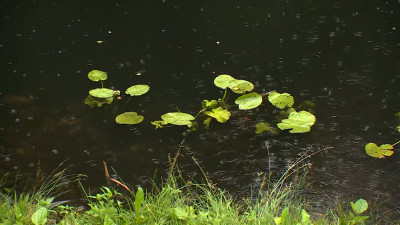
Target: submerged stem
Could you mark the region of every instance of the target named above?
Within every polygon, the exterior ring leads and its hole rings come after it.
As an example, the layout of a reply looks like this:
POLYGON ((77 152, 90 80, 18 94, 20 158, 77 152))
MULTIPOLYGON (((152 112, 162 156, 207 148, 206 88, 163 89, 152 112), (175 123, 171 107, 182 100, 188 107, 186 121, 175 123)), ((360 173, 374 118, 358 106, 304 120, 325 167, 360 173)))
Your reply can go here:
POLYGON ((102 87, 103 89, 104 87, 102 80, 100 80, 102 87))

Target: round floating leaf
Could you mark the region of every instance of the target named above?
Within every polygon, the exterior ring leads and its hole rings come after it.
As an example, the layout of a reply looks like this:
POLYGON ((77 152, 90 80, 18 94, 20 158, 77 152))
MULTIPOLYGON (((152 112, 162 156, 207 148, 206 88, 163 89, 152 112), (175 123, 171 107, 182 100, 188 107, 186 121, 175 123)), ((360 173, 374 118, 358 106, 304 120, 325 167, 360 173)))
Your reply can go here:
POLYGON ((114 93, 114 90, 105 88, 99 88, 91 90, 90 89, 89 93, 91 96, 99 98, 108 98, 113 97, 114 93))
POLYGON ((228 86, 229 82, 233 81, 231 80, 237 80, 231 76, 226 74, 223 74, 218 76, 214 79, 214 84, 218 87, 224 89, 226 89, 228 86))
MULTIPOLYGON (((206 111, 205 114, 216 119, 218 122, 222 123, 226 123, 229 119, 231 115, 231 114, 228 110, 221 108, 223 107, 217 107, 219 108, 212 109, 212 113, 211 111, 206 111)), ((209 126, 209 121, 208 124, 209 126)))
POLYGON ((135 85, 130 87, 126 90, 126 94, 128 94, 132 96, 139 96, 144 94, 149 91, 150 87, 147 85, 142 84, 140 85, 135 85))
POLYGON ((351 206, 354 212, 358 215, 364 212, 368 209, 368 203, 367 201, 363 199, 360 199, 355 202, 356 203, 351 202, 351 206))
POLYGON ((246 110, 255 108, 259 106, 262 102, 262 96, 257 93, 253 92, 253 93, 246 94, 239 97, 235 100, 235 103, 239 105, 239 109, 242 110, 246 110))
POLYGON ((93 70, 88 73, 88 78, 91 80, 96 82, 102 80, 106 80, 107 78, 107 74, 105 72, 98 70, 93 70))
POLYGON ((135 112, 126 112, 119 115, 115 118, 116 123, 121 124, 137 124, 142 122, 144 118, 143 116, 139 115, 135 112))
POLYGON ((282 120, 282 122, 277 124, 277 125, 281 130, 290 129, 290 133, 303 133, 308 132, 310 131, 310 127, 315 123, 316 119, 314 115, 306 111, 302 111, 298 112, 292 112, 287 119, 282 120))
POLYGON ((169 112, 171 113, 167 113, 161 116, 162 120, 170 124, 179 125, 191 125, 191 120, 192 120, 196 119, 191 115, 186 113, 176 112, 169 112))
POLYGON ((256 124, 256 128, 255 132, 256 134, 260 134, 266 131, 272 132, 273 133, 277 133, 277 132, 276 128, 272 127, 269 123, 264 122, 260 122, 256 124))
POLYGON ((90 106, 91 107, 100 107, 105 104, 110 104, 112 103, 114 99, 113 97, 105 98, 97 98, 90 95, 89 95, 85 98, 84 102, 85 104, 90 106))
POLYGON ((233 80, 228 83, 228 87, 234 92, 238 94, 242 94, 246 92, 252 91, 254 89, 254 85, 252 83, 245 80, 233 80))
POLYGON ((286 107, 291 107, 294 103, 294 99, 290 94, 286 93, 282 93, 282 94, 275 92, 271 92, 268 96, 268 100, 275 106, 281 109, 285 108, 286 107))
POLYGON ((384 144, 378 147, 375 143, 369 143, 365 146, 365 150, 368 155, 372 157, 381 158, 385 158, 385 156, 390 156, 394 153, 393 148, 393 146, 389 144, 384 144))

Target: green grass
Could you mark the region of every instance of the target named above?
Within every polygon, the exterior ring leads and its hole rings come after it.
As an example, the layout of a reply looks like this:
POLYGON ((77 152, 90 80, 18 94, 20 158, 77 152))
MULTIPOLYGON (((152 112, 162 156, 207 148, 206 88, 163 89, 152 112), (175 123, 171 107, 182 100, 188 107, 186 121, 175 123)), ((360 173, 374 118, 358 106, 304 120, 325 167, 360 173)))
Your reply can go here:
MULTIPOLYGON (((115 185, 109 183, 109 187, 103 187, 99 193, 93 194, 86 192, 87 208, 83 210, 67 204, 58 204, 52 201, 58 192, 54 192, 76 180, 80 177, 67 175, 64 170, 58 173, 54 173, 39 186, 35 185, 34 191, 21 193, 16 193, 15 189, 4 186, 7 175, 0 182, 0 224, 103 224, 107 225, 116 224, 237 224, 280 224, 284 225, 335 224, 341 225, 362 224, 378 224, 379 222, 369 208, 366 212, 351 208, 349 203, 340 204, 335 208, 318 217, 307 213, 307 199, 301 199, 299 188, 304 182, 304 169, 308 166, 303 162, 314 154, 309 152, 301 156, 276 183, 271 184, 269 175, 264 177, 258 192, 249 193, 248 199, 235 199, 225 191, 220 189, 214 185, 204 175, 204 183, 194 183, 183 178, 177 166, 177 157, 171 160, 171 166, 167 177, 162 185, 153 184, 153 189, 146 193, 140 188, 128 194, 122 194, 115 190, 115 185), (288 177, 292 178, 289 183, 288 177)), ((391 224, 392 222, 386 221, 380 224, 391 224)))

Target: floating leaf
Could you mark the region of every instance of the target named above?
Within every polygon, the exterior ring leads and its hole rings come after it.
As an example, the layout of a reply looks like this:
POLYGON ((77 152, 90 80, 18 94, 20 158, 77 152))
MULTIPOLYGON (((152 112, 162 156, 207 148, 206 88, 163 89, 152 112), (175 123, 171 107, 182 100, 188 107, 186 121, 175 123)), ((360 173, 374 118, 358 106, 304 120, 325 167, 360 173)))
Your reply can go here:
POLYGON ((254 85, 252 83, 245 80, 233 80, 228 83, 228 87, 234 92, 238 94, 242 94, 246 92, 252 91, 254 89, 254 85))
POLYGON ((298 112, 293 112, 289 115, 288 119, 283 119, 281 123, 278 123, 278 127, 282 130, 289 129, 293 129, 289 132, 292 133, 303 133, 308 132, 310 131, 310 127, 315 123, 316 119, 314 115, 306 111, 302 111, 298 112))
POLYGON ((236 79, 231 76, 226 74, 224 74, 217 76, 214 80, 214 84, 218 87, 224 89, 226 89, 231 81, 236 80, 236 79))
POLYGON ((393 148, 393 146, 389 144, 384 144, 378 147, 375 143, 367 143, 369 144, 365 145, 365 150, 368 155, 372 157, 381 158, 385 158, 385 156, 390 156, 394 153, 393 148))
POLYGON ((231 115, 231 114, 228 110, 221 108, 223 107, 219 107, 215 109, 212 109, 212 111, 206 111, 205 114, 216 119, 218 122, 222 123, 226 123, 229 119, 231 115))
POLYGON ((214 108, 218 106, 218 104, 219 106, 218 101, 214 100, 209 101, 207 100, 203 100, 202 103, 202 107, 203 109, 208 108, 214 108))
POLYGON ((87 106, 88 105, 93 108, 94 107, 100 107, 105 104, 110 104, 112 103, 114 99, 113 97, 105 98, 97 98, 90 95, 89 95, 85 98, 84 102, 87 106))
POLYGON ((240 110, 246 110, 255 108, 259 106, 262 102, 262 96, 257 93, 253 92, 253 93, 246 94, 239 97, 235 100, 235 104, 238 104, 240 110))
POLYGON ((286 93, 282 93, 282 94, 275 92, 271 92, 268 96, 268 100, 275 106, 281 109, 283 109, 286 107, 291 107, 294 103, 294 99, 290 94, 286 93))
POLYGON ((137 124, 142 122, 144 118, 143 116, 139 115, 135 112, 126 112, 119 115, 115 118, 116 123, 121 124, 137 124))
POLYGON ((264 122, 260 122, 256 124, 256 128, 255 132, 256 134, 260 134, 266 131, 272 132, 273 133, 277 133, 277 132, 276 128, 271 126, 269 123, 264 122))
POLYGON ((107 78, 107 74, 105 72, 98 70, 93 70, 88 73, 88 78, 93 81, 97 82, 101 80, 106 80, 107 78))
POLYGON ((354 212, 358 215, 364 212, 368 209, 368 204, 366 200, 362 199, 358 199, 355 203, 352 202, 350 203, 352 208, 354 212))
POLYGON ((111 89, 105 88, 99 88, 91 90, 90 89, 89 93, 91 96, 99 98, 108 98, 113 97, 115 91, 111 89))
POLYGON ((46 224, 47 220, 47 209, 44 207, 40 207, 39 209, 35 211, 31 217, 33 224, 37 225, 41 225, 46 224))
POLYGON ((179 125, 191 125, 191 120, 192 120, 196 119, 191 115, 186 113, 176 112, 172 112, 162 115, 161 117, 164 121, 170 124, 179 125))
POLYGON ((135 85, 130 87, 126 90, 126 94, 128 94, 132 96, 139 96, 144 94, 149 91, 150 87, 147 85, 142 84, 140 85, 135 85))
POLYGON ((155 129, 161 128, 169 123, 165 122, 167 121, 161 120, 157 120, 159 121, 153 121, 150 123, 156 126, 155 129))

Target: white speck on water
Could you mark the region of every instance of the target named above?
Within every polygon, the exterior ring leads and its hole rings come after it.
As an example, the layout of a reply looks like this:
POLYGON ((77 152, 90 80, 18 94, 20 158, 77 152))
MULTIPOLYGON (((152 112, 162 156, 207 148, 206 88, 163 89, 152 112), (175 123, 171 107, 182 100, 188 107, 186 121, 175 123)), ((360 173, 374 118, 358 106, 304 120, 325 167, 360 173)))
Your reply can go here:
POLYGON ((59 151, 57 149, 53 149, 52 151, 54 154, 58 154, 59 151))

